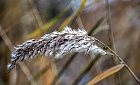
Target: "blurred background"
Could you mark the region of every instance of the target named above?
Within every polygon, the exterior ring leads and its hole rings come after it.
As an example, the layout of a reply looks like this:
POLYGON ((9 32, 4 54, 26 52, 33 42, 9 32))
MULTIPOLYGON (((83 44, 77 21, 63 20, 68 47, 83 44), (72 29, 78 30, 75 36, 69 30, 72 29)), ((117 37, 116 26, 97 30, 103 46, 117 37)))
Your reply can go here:
MULTIPOLYGON (((38 39, 45 34, 57 30, 61 27, 67 25, 75 29, 79 28, 84 29, 89 32, 93 29, 94 33, 90 36, 95 36, 95 37, 109 46, 110 45, 108 28, 110 23, 113 31, 115 49, 117 54, 121 57, 137 76, 140 80, 140 0, 109 0, 108 4, 105 2, 108 0, 88 0, 84 3, 83 10, 79 11, 82 0, 0 0, 0 36, 1 34, 0 41, 0 85, 49 85, 53 84, 60 85, 71 85, 79 78, 81 79, 75 85, 83 85, 87 83, 92 79, 103 71, 107 70, 113 66, 112 56, 103 56, 90 67, 83 76, 79 77, 80 74, 91 60, 92 55, 88 55, 84 53, 78 53, 75 57, 72 56, 74 53, 69 54, 55 63, 47 57, 39 57, 21 62, 9 74, 7 70, 7 65, 10 61, 10 54, 13 50, 15 45, 21 44, 25 41, 33 38, 38 39), (111 6, 109 11, 111 18, 111 22, 108 24, 107 19, 108 12, 107 5, 111 6), (58 73, 58 78, 54 79, 55 72, 58 73), (52 62, 56 70, 52 69, 52 62), (77 13, 74 15, 75 11, 77 13), (72 19, 69 18, 72 16, 72 19)), ((126 68, 119 71, 119 84, 116 81, 117 77, 113 74, 95 85, 138 85, 136 81, 126 68)))

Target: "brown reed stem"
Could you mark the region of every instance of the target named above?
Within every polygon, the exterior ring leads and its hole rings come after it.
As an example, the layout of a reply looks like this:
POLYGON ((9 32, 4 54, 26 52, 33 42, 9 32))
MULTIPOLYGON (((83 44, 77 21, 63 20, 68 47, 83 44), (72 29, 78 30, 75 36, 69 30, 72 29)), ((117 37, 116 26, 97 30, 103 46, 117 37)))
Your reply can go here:
MULTIPOLYGON (((109 27, 108 31, 109 45, 110 46, 112 50, 114 50, 115 53, 116 51, 114 40, 113 32, 112 27, 111 20, 110 7, 109 0, 105 0, 106 12, 106 20, 109 27)), ((114 77, 117 77, 115 79, 115 83, 118 85, 122 84, 121 83, 120 80, 120 76, 118 71, 117 74, 114 74, 114 77)), ((112 57, 112 60, 114 67, 117 63, 118 65, 118 61, 116 57, 112 57)))

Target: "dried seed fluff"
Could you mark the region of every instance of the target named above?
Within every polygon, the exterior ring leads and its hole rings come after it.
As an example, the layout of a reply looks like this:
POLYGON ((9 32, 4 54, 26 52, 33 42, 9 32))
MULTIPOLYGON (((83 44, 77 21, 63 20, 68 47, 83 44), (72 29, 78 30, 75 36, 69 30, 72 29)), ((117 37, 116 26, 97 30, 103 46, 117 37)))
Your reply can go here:
POLYGON ((11 54, 11 63, 7 65, 7 69, 10 71, 11 69, 15 68, 17 61, 22 61, 26 59, 30 59, 39 56, 37 55, 54 56, 56 59, 61 58, 62 58, 65 53, 70 52, 82 52, 89 53, 91 51, 95 54, 106 55, 106 52, 95 43, 96 42, 94 37, 88 36, 86 31, 82 29, 74 30, 73 30, 69 27, 65 27, 63 31, 61 32, 55 31, 49 34, 44 35, 41 39, 37 40, 33 39, 27 41, 22 44, 17 46, 13 52, 11 54))

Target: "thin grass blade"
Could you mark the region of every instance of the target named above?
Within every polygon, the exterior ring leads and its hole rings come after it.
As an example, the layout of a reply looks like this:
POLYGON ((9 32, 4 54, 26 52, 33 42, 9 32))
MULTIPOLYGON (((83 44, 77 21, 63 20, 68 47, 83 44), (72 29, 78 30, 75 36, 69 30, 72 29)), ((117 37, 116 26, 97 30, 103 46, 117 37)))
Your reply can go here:
POLYGON ((90 37, 97 28, 98 26, 99 28, 99 26, 103 21, 105 18, 105 16, 102 16, 95 24, 90 31, 89 33, 90 37))
POLYGON ((39 29, 39 28, 25 37, 25 39, 29 39, 34 37, 42 33, 40 32, 43 31, 50 29, 48 28, 52 28, 50 27, 52 26, 57 22, 59 18, 63 16, 69 11, 71 7, 69 6, 67 7, 58 15, 45 24, 42 28, 39 29))
POLYGON ((113 67, 105 71, 97 76, 88 83, 85 85, 91 85, 95 84, 109 76, 117 72, 122 69, 125 65, 124 64, 120 64, 118 65, 113 67))
POLYGON ((97 28, 93 33, 93 35, 95 35, 105 30, 108 30, 109 29, 108 25, 104 25, 102 26, 97 28))
POLYGON ((73 22, 76 18, 82 11, 85 6, 85 4, 87 0, 82 0, 82 2, 78 10, 76 11, 63 22, 59 28, 58 31, 62 31, 65 26, 67 26, 73 22))
POLYGON ((86 74, 92 67, 101 57, 102 56, 98 55, 94 58, 93 58, 83 70, 80 74, 75 80, 72 84, 73 85, 77 85, 79 82, 86 74))

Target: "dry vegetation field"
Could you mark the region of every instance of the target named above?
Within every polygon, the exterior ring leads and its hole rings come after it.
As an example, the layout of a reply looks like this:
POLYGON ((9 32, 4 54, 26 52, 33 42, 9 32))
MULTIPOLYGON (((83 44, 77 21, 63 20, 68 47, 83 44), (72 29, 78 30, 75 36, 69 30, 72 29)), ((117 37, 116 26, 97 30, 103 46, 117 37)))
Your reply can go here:
POLYGON ((140 85, 140 21, 140 0, 0 0, 0 85, 140 85), (39 40, 46 34, 51 34, 42 41, 45 47, 46 41, 51 48, 47 49, 47 47, 44 52, 40 53, 42 48, 36 49, 41 46, 39 40), (45 51, 47 52, 52 52, 52 49, 50 45, 53 43, 56 50, 52 54, 54 55, 45 55, 45 51), (19 57, 11 54, 17 54, 12 52, 16 50, 17 45, 22 45, 19 52, 16 53, 21 55, 19 57), (68 31, 64 33, 66 26, 70 27, 74 30, 81 29, 82 31, 68 31), (33 55, 37 55, 35 49, 39 50, 38 54, 43 54, 32 58, 30 52, 33 51, 33 55), (96 49, 87 46, 91 43, 97 45, 96 49), (59 56, 64 56, 60 58, 55 58, 55 53, 61 52, 59 56), (65 53, 64 48, 71 49, 66 51, 68 53, 60 55, 62 53, 65 53), (67 35, 70 37, 70 35, 74 37, 62 39, 67 35), (64 43, 65 45, 63 49, 59 49, 64 43), (37 41, 26 41, 31 39, 35 39, 37 41), (26 53, 29 59, 24 59, 26 53), (52 31, 59 31, 55 33, 51 35, 52 31), (87 30, 87 34, 83 34, 86 33, 82 30, 87 30), (33 45, 33 43, 38 43, 39 45, 33 45), (86 48, 86 52, 82 51, 86 48), (69 41, 69 44, 65 43, 69 41), (17 68, 13 68, 14 65, 17 68), (8 73, 8 69, 11 70, 8 73))

